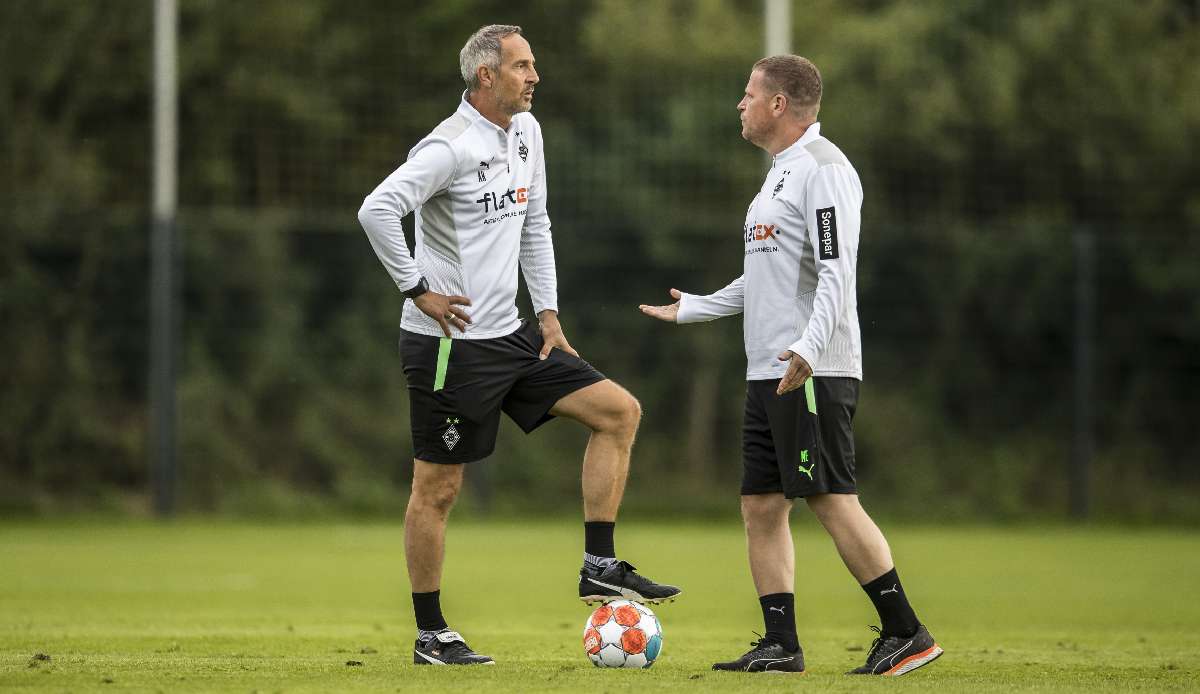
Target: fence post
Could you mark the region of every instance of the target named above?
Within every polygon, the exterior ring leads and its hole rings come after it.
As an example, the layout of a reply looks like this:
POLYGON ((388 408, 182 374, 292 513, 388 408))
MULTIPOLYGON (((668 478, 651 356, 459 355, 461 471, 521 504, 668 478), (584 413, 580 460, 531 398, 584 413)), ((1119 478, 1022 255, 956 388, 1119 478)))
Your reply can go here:
MULTIPOLYGON (((791 0, 763 0, 764 52, 763 57, 792 53, 792 25, 791 0)), ((773 164, 773 156, 767 152, 763 152, 763 156, 768 167, 773 164)))
POLYGON ((160 516, 168 516, 174 513, 177 470, 176 455, 176 370, 178 319, 178 294, 176 220, 177 196, 177 35, 178 21, 176 0, 154 0, 153 65, 153 161, 149 299, 150 313, 150 343, 149 404, 151 474, 155 513, 160 516))
POLYGON ((1073 234, 1075 268, 1073 377, 1073 442, 1068 474, 1069 490, 1069 515, 1076 520, 1086 519, 1090 511, 1090 471, 1094 450, 1094 355, 1096 300, 1096 243, 1094 231, 1089 228, 1079 228, 1073 234))

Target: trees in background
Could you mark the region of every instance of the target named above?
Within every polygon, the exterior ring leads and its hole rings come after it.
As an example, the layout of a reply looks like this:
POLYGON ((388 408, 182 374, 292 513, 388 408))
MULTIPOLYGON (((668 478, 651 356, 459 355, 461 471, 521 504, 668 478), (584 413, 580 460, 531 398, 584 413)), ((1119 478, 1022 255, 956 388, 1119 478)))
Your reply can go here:
MULTIPOLYGON (((458 100, 457 48, 477 25, 497 21, 523 24, 542 72, 535 111, 545 130, 564 323, 580 352, 640 396, 646 411, 630 499, 674 510, 726 502, 735 493, 743 367, 739 321, 676 327, 648 323, 635 305, 666 300, 666 288, 714 291, 741 271, 741 219, 766 166, 762 153, 741 140, 734 109, 760 45, 759 5, 740 1, 549 3, 521 18, 487 2, 367 6, 324 0, 230 4, 193 0, 181 6, 181 190, 185 286, 180 411, 184 498, 188 508, 221 510, 390 509, 404 493, 410 454, 404 384, 395 350, 400 299, 355 224, 358 202, 458 100), (664 500, 654 480, 670 479, 680 493, 664 500)), ((961 516, 1054 512, 1063 505, 1071 416, 1073 234, 1085 229, 1098 238, 1098 507, 1125 516, 1196 517, 1180 490, 1195 489, 1200 443, 1192 421, 1200 406, 1189 379, 1200 367, 1200 197, 1193 154, 1200 148, 1200 34, 1193 2, 849 3, 821 0, 796 8, 793 45, 822 68, 826 84, 822 128, 855 162, 867 190, 859 286, 867 375, 859 421, 860 461, 867 493, 884 489, 898 512, 917 501, 961 516)), ((0 376, 0 510, 138 504, 146 484, 145 407, 150 8, 141 4, 13 3, 0 5, 0 162, 8 182, 0 188, 0 334, 9 354, 0 376)), ((574 507, 581 434, 562 424, 527 439, 507 428, 489 470, 497 505, 506 508, 574 507)))

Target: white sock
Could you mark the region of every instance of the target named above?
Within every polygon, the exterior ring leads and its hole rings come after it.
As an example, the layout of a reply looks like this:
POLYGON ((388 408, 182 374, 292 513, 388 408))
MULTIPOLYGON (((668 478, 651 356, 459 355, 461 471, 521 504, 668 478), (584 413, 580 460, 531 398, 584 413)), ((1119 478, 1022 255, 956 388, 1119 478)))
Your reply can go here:
POLYGON ((618 560, 613 557, 602 557, 584 552, 584 563, 585 567, 598 571, 602 571, 610 565, 618 560))

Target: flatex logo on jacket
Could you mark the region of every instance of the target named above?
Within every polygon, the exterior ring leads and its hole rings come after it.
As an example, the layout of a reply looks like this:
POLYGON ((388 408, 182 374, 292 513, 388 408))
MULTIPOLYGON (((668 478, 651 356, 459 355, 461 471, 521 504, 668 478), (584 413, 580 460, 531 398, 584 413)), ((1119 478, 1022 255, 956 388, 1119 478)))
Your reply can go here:
POLYGON ((776 253, 780 251, 777 237, 783 233, 775 224, 760 224, 746 225, 744 231, 747 248, 745 252, 746 256, 762 253, 776 253))
POLYGON ((778 242, 777 234, 782 234, 782 230, 778 230, 777 225, 771 224, 756 224, 745 226, 745 239, 746 243, 751 243, 755 241, 768 241, 774 238, 778 242))
POLYGON ((502 193, 490 192, 485 192, 482 197, 474 202, 483 206, 483 212, 485 215, 492 211, 498 211, 506 208, 506 203, 515 205, 528 203, 528 189, 523 187, 514 189, 510 189, 502 193))

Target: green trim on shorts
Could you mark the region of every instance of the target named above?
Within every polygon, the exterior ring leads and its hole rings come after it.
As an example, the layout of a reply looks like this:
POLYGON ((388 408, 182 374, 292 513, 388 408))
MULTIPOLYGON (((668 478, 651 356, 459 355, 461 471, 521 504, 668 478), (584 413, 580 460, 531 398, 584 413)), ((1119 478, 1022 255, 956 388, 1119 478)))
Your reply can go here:
POLYGON ((452 344, 452 338, 442 337, 440 339, 435 378, 433 389, 434 392, 441 391, 444 387, 452 344))
POLYGON ((813 378, 811 377, 805 381, 804 387, 808 411, 813 414, 817 414, 817 410, 813 378))

